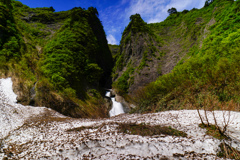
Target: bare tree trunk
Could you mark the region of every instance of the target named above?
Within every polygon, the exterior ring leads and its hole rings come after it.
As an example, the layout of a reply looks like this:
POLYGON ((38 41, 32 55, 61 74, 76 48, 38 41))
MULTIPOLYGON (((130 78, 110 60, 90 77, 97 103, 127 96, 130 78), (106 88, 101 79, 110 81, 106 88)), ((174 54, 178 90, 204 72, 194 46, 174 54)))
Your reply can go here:
POLYGON ((197 108, 197 111, 202 124, 205 126, 204 122, 203 121, 202 117, 200 113, 199 108, 197 108))
POLYGON ((204 110, 205 118, 207 122, 207 126, 210 126, 210 124, 208 120, 207 113, 207 111, 205 107, 204 106, 204 110))
POLYGON ((216 126, 218 130, 221 135, 224 135, 224 133, 219 126, 217 122, 214 110, 212 112, 215 124, 215 126, 216 126))

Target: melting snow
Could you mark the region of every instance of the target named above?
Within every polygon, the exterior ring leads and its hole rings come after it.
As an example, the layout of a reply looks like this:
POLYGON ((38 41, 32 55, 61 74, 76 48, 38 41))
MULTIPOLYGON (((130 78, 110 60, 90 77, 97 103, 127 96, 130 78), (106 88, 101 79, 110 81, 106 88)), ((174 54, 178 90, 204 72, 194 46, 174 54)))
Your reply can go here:
POLYGON ((12 86, 12 82, 11 78, 6 78, 8 79, 1 79, 0 81, 2 88, 1 90, 6 97, 8 97, 8 98, 11 102, 16 103, 17 101, 17 96, 13 91, 12 86))
MULTIPOLYGON (((219 149, 218 145, 222 142, 206 134, 204 129, 198 127, 200 120, 196 111, 194 110, 169 111, 149 114, 123 114, 107 119, 92 120, 90 119, 75 119, 63 116, 52 110, 42 107, 36 107, 22 106, 9 99, 8 89, 11 88, 9 82, 5 86, 0 79, 0 159, 7 157, 13 159, 104 159, 160 159, 166 157, 170 159, 220 159, 216 155, 219 149), (171 126, 188 134, 188 138, 180 137, 159 135, 154 137, 124 134, 117 131, 118 123, 145 123, 151 125, 158 125, 171 126), (76 132, 76 128, 83 127, 83 126, 89 127, 76 132)), ((231 122, 228 128, 228 133, 234 140, 226 142, 240 150, 240 112, 231 112, 231 122)), ((219 125, 223 120, 221 111, 215 111, 219 125)), ((210 123, 214 123, 210 113, 210 123)))

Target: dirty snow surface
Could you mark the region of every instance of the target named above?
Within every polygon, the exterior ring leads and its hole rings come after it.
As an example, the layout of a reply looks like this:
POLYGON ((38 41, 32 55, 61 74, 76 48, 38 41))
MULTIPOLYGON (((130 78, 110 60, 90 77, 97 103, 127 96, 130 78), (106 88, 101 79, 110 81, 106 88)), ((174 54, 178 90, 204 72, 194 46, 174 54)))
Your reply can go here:
MULTIPOLYGON (((36 107, 24 106, 15 103, 15 98, 9 97, 10 95, 14 96, 11 90, 11 79, 0 79, 0 159, 6 157, 10 159, 102 159, 110 160, 121 159, 214 159, 221 159, 216 156, 219 149, 218 145, 222 142, 210 136, 206 135, 205 130, 198 127, 200 120, 198 117, 197 111, 193 110, 169 111, 150 114, 124 114, 106 119, 90 120, 92 119, 75 119, 63 116, 52 110, 42 107, 36 107), (117 126, 121 123, 143 123, 151 125, 156 125, 171 126, 174 128, 187 133, 188 137, 180 137, 161 135, 151 137, 147 136, 131 135, 118 132, 117 126)), ((228 128, 228 134, 233 139, 225 142, 240 150, 240 112, 231 112, 231 121, 228 128)), ((223 120, 221 111, 215 111, 219 125, 223 120)), ((210 122, 213 123, 213 120, 210 116, 210 122)))

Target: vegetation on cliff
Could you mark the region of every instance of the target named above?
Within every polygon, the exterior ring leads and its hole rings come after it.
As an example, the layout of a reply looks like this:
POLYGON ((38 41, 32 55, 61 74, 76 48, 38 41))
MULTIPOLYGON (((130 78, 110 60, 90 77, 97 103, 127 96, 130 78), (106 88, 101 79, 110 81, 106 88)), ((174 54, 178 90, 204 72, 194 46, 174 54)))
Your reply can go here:
POLYGON ((1 7, 0 43, 1 77, 12 76, 15 85, 14 88, 18 95, 18 101, 24 104, 29 104, 50 107, 66 115, 77 117, 104 117, 108 115, 102 96, 104 94, 102 88, 106 87, 106 83, 110 78, 113 62, 110 50, 107 43, 106 36, 98 16, 96 8, 91 7, 87 10, 80 8, 73 8, 72 10, 61 12, 55 12, 54 7, 34 8, 30 8, 18 1, 7 0, 0 3, 1 7))
POLYGON ((150 84, 146 87, 138 91, 134 98, 133 98, 138 107, 135 110, 135 112, 155 112, 165 110, 197 107, 201 108, 207 104, 212 104, 211 109, 228 109, 230 102, 236 107, 230 108, 234 110, 239 110, 240 96, 239 98, 240 81, 239 76, 240 72, 239 63, 240 65, 239 46, 238 47, 240 30, 239 25, 240 16, 239 11, 240 1, 226 0, 216 0, 199 10, 195 10, 185 13, 172 14, 163 22, 155 24, 151 24, 151 26, 156 32, 161 33, 161 30, 174 24, 177 28, 179 27, 181 32, 179 32, 178 36, 183 36, 187 40, 192 39, 197 41, 193 44, 190 42, 183 44, 192 45, 188 52, 183 57, 170 73, 159 77, 156 81, 150 84))
POLYGON ((0 2, 0 56, 1 64, 5 63, 11 59, 15 59, 16 60, 20 58, 21 56, 21 46, 22 40, 21 36, 17 30, 17 29, 13 15, 12 8, 13 10, 13 6, 11 4, 11 0, 8 0, 0 2))
POLYGON ((104 107, 102 87, 106 87, 106 82, 111 83, 111 70, 113 81, 113 87, 118 93, 123 95, 130 94, 132 102, 138 107, 132 112, 154 112, 171 109, 188 108, 195 106, 200 106, 207 101, 215 102, 219 106, 230 103, 238 104, 240 99, 237 93, 240 89, 239 68, 240 59, 238 46, 240 31, 239 22, 240 16, 239 11, 240 1, 226 0, 208 0, 202 9, 185 10, 181 12, 173 11, 165 21, 153 24, 148 24, 144 22, 139 14, 131 15, 129 24, 125 29, 119 46, 108 45, 103 27, 99 19, 96 8, 91 7, 87 10, 80 8, 74 8, 68 11, 56 12, 53 7, 31 8, 17 1, 5 0, 0 2, 0 76, 5 77, 9 76, 13 77, 15 91, 18 95, 18 101, 24 104, 30 104, 50 107, 62 113, 75 117, 103 117, 108 113, 104 107), (113 51, 113 55, 111 55, 109 48, 113 51), (115 65, 112 71, 113 61, 115 65))
POLYGON ((115 56, 116 60, 112 75, 114 80, 113 86, 118 93, 122 95, 127 94, 125 93, 131 92, 137 88, 138 88, 139 84, 142 85, 141 83, 145 84, 150 82, 148 79, 153 76, 155 80, 159 76, 157 70, 155 73, 153 70, 151 74, 147 73, 153 65, 159 61, 161 55, 157 55, 158 49, 161 44, 161 39, 158 35, 154 34, 153 30, 148 26, 146 22, 144 22, 139 14, 135 14, 130 17, 130 22, 128 26, 124 30, 120 44, 120 48, 119 52, 115 56), (139 75, 144 78, 138 80, 139 75))

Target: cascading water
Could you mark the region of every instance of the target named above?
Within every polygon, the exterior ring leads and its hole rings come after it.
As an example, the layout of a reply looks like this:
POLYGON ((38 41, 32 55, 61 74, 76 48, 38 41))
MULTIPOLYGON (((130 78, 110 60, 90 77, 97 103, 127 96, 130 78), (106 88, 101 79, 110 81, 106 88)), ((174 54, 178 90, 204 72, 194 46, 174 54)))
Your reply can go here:
POLYGON ((118 115, 124 113, 123 107, 121 103, 116 101, 115 98, 116 97, 111 97, 110 92, 111 91, 107 91, 105 96, 108 97, 110 97, 112 101, 112 109, 109 111, 110 117, 118 115))

